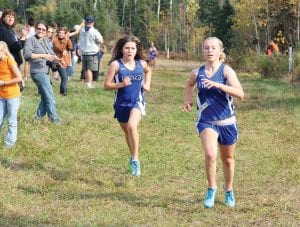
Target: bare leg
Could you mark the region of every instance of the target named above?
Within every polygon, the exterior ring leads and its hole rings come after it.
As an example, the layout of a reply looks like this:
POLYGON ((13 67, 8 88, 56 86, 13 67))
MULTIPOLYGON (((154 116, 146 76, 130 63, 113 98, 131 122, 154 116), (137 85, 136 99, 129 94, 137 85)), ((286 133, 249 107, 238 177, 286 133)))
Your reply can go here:
POLYGON ((138 125, 141 119, 141 113, 139 109, 133 108, 131 111, 128 123, 120 123, 120 125, 125 134, 125 138, 131 155, 131 158, 135 160, 138 160, 139 156, 138 157, 139 149, 139 140, 138 125))
POLYGON ((125 135, 125 139, 128 147, 129 149, 130 152, 131 150, 131 149, 128 136, 128 132, 127 127, 128 123, 119 123, 125 135))
POLYGON ((88 83, 92 83, 93 76, 92 75, 92 71, 88 69, 85 71, 85 82, 88 83))
POLYGON ((205 158, 205 167, 208 184, 208 187, 215 188, 216 188, 216 168, 217 148, 218 150, 217 141, 218 136, 217 132, 210 128, 207 128, 201 132, 200 135, 201 140, 204 148, 205 158))
POLYGON ((156 58, 154 58, 153 61, 153 70, 155 70, 156 66, 156 58))
POLYGON ((227 146, 223 145, 220 145, 220 153, 223 166, 223 171, 225 182, 225 191, 228 191, 232 189, 234 173, 235 164, 234 160, 235 144, 227 146))

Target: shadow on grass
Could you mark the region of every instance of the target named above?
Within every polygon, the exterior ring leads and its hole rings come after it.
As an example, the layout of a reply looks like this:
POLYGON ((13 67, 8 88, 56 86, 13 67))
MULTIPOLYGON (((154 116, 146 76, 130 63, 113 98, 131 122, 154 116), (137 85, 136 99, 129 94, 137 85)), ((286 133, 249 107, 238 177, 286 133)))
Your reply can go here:
POLYGON ((28 161, 24 160, 13 160, 9 158, 2 155, 0 157, 0 165, 7 169, 14 170, 12 171, 25 170, 35 169, 38 170, 44 170, 44 166, 42 164, 38 163, 32 163, 28 161))
POLYGON ((48 221, 34 220, 34 219, 27 217, 29 216, 24 217, 17 214, 15 216, 13 215, 9 215, 1 214, 0 212, 0 226, 38 226, 46 226, 55 224, 48 221))
POLYGON ((71 178, 72 176, 72 172, 70 169, 64 170, 66 169, 62 169, 51 167, 46 168, 43 164, 36 162, 32 162, 25 160, 14 160, 9 158, 2 155, 0 157, 0 165, 7 169, 14 171, 31 170, 35 170, 42 171, 48 173, 53 180, 61 181, 65 181, 71 178))
MULTIPOLYGON (((102 182, 97 182, 93 181, 92 183, 95 184, 100 185, 96 192, 85 192, 79 191, 72 189, 65 189, 65 187, 62 191, 57 183, 52 189, 50 185, 42 187, 31 185, 18 185, 18 189, 29 195, 30 194, 36 196, 44 196, 50 193, 55 193, 55 197, 62 201, 63 204, 65 200, 66 201, 75 201, 86 200, 86 201, 90 200, 117 201, 121 201, 135 207, 153 208, 154 207, 166 208, 170 208, 185 212, 187 206, 189 211, 192 209, 198 209, 200 203, 201 205, 203 201, 197 199, 192 197, 186 198, 182 198, 170 196, 162 196, 158 194, 150 195, 145 195, 141 193, 137 195, 130 192, 119 191, 117 192, 103 192, 105 189, 102 182), (194 206, 196 203, 197 207, 194 206)), ((87 181, 86 179, 83 181, 87 181)))
POLYGON ((157 195, 153 196, 137 195, 130 194, 129 192, 121 192, 107 193, 103 192, 95 193, 89 193, 69 191, 65 191, 59 195, 58 194, 58 198, 62 200, 87 200, 94 199, 108 201, 106 200, 117 201, 122 201, 132 206, 141 207, 147 207, 151 208, 155 207, 166 208, 170 207, 171 204, 173 208, 174 207, 183 207, 181 206, 188 207, 190 204, 190 202, 183 200, 179 198, 175 198, 170 196, 166 197, 157 195), (188 203, 189 205, 185 204, 188 203))

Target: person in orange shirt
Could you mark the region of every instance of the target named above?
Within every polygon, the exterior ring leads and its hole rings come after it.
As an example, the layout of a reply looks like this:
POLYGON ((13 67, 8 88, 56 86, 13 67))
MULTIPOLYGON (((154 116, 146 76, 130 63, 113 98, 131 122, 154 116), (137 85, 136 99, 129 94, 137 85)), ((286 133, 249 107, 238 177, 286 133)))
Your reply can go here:
POLYGON ((67 90, 68 72, 67 70, 71 65, 70 51, 73 47, 71 40, 67 37, 67 30, 65 27, 61 27, 59 28, 58 29, 57 36, 53 41, 53 49, 57 57, 61 59, 61 64, 59 64, 58 71, 61 78, 60 93, 63 97, 67 95, 67 90))
POLYGON ((22 81, 22 75, 18 67, 18 66, 10 52, 9 52, 7 44, 3 41, 0 41, 0 129, 1 131, 4 121, 4 120, 7 115, 8 123, 8 128, 6 136, 4 142, 4 148, 11 148, 15 145, 17 138, 17 115, 19 107, 20 101, 20 95, 21 97, 20 89, 18 83, 22 81))
POLYGON ((280 52, 278 45, 279 44, 277 44, 273 41, 271 40, 269 43, 269 44, 271 47, 272 53, 279 54, 277 53, 281 53, 280 52))

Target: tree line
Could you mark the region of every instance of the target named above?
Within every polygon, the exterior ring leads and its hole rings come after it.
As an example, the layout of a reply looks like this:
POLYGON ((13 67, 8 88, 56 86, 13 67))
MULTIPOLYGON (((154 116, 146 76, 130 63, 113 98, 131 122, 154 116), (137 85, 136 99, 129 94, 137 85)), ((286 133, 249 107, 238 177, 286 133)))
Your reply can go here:
POLYGON ((30 16, 50 23, 54 21, 71 29, 75 24, 79 24, 86 15, 94 15, 96 19, 96 26, 103 35, 106 41, 114 40, 124 33, 132 33, 141 39, 145 47, 149 46, 151 41, 155 42, 159 49, 169 54, 183 54, 188 58, 198 57, 201 51, 201 41, 208 36, 216 36, 223 40, 227 54, 236 55, 246 54, 252 51, 261 53, 265 51, 270 40, 276 41, 283 52, 287 50, 289 46, 296 47, 299 41, 299 0, 179 0, 62 0, 1 0, 0 5, 0 10, 7 8, 14 9, 19 15, 18 21, 24 23, 30 16))

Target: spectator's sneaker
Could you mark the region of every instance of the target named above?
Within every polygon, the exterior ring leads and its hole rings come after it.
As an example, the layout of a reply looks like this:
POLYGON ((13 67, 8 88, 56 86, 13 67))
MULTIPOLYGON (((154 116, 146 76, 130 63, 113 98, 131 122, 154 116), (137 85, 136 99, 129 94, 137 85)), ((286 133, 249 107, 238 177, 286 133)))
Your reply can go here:
POLYGON ((226 206, 230 207, 234 207, 235 205, 235 200, 234 196, 233 189, 232 190, 225 192, 225 200, 226 206))
POLYGON ((131 173, 133 176, 137 176, 141 175, 140 164, 138 160, 130 160, 130 169, 131 173))
POLYGON ((53 120, 52 123, 54 123, 56 125, 62 125, 64 123, 59 119, 55 120, 53 120))
POLYGON ((204 202, 204 206, 207 208, 212 208, 214 205, 215 197, 217 189, 215 188, 208 188, 208 190, 206 194, 206 197, 204 202))
POLYGON ((6 149, 11 149, 15 147, 15 143, 5 143, 3 147, 6 149))
POLYGON ((87 88, 92 89, 95 87, 91 84, 93 83, 86 83, 87 88))
POLYGON ((58 81, 59 79, 59 74, 56 70, 56 72, 54 72, 54 79, 58 81))

